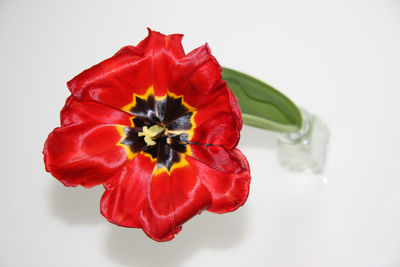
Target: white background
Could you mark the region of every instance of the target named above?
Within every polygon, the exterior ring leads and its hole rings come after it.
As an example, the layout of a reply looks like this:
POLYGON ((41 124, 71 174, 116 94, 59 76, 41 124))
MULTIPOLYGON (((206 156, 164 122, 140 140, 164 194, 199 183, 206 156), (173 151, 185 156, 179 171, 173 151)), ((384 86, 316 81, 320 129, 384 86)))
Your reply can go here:
POLYGON ((399 0, 277 1, 208 1, 22 1, 0 0, 0 106, 1 126, 0 137, 1 169, 0 192, 0 266, 141 266, 145 267, 182 266, 400 266, 400 106, 400 4, 399 0), (277 87, 299 105, 315 113, 328 124, 331 134, 327 165, 322 176, 307 176, 290 173, 279 165, 276 155, 275 134, 244 126, 240 147, 250 162, 253 177, 250 196, 245 206, 231 214, 217 215, 206 212, 185 224, 181 233, 171 242, 157 243, 146 237, 141 230, 121 228, 107 222, 99 213, 99 200, 103 191, 101 186, 88 190, 81 188, 66 188, 43 169, 42 148, 48 134, 59 125, 59 113, 69 93, 65 83, 83 70, 109 57, 125 44, 135 45, 147 35, 146 26, 164 33, 185 33, 183 43, 187 53, 207 41, 220 64, 253 75, 277 87))

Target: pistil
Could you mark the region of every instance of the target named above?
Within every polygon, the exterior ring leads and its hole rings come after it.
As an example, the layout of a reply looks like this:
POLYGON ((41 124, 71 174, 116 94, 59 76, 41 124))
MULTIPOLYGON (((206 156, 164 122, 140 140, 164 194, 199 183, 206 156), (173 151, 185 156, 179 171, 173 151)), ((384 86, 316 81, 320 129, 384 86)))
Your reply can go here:
POLYGON ((155 139, 162 133, 164 132, 165 128, 161 126, 158 125, 154 125, 149 128, 147 126, 143 126, 142 131, 143 132, 139 132, 138 135, 139 137, 144 136, 144 141, 146 142, 147 146, 152 146, 156 144, 157 143, 153 140, 155 139))

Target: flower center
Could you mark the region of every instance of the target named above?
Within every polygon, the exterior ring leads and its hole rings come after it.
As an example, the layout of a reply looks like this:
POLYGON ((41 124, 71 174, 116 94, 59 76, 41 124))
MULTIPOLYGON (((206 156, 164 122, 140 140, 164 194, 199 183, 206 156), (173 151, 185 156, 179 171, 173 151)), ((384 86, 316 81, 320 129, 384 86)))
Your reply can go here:
POLYGON ((138 153, 151 157, 152 160, 156 160, 158 169, 165 169, 170 172, 173 166, 182 166, 184 163, 184 158, 190 151, 189 143, 195 127, 194 118, 196 111, 190 106, 183 101, 183 97, 169 94, 162 98, 156 98, 151 91, 143 95, 134 95, 134 101, 123 109, 132 114, 132 125, 129 127, 124 127, 122 135, 123 139, 117 144, 125 147, 129 158, 138 153))
POLYGON ((165 128, 161 126, 157 125, 154 125, 149 128, 147 126, 143 126, 142 131, 138 133, 138 135, 139 137, 144 136, 144 141, 146 142, 147 146, 152 146, 156 144, 156 143, 154 140, 156 139, 164 133, 165 128))

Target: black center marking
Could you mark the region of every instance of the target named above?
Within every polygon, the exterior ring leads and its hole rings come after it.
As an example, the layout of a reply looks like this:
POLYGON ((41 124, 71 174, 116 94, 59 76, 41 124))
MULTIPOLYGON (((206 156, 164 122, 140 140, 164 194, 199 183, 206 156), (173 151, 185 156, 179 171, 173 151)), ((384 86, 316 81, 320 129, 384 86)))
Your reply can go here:
POLYGON ((160 169, 164 167, 171 171, 173 164, 180 162, 183 153, 187 152, 188 137, 188 133, 178 134, 171 133, 167 131, 185 131, 189 130, 193 127, 191 120, 193 113, 183 103, 182 97, 173 97, 168 95, 164 98, 160 100, 156 100, 154 95, 149 95, 147 99, 135 96, 136 105, 129 110, 136 117, 132 119, 134 127, 125 127, 124 130, 126 137, 121 143, 129 147, 134 154, 142 151, 150 155, 152 158, 157 160, 157 165, 160 169), (143 126, 147 126, 149 128, 154 125, 158 125, 164 127, 168 133, 159 135, 152 139, 157 143, 149 147, 144 140, 144 136, 139 136, 139 132, 142 132, 143 126))

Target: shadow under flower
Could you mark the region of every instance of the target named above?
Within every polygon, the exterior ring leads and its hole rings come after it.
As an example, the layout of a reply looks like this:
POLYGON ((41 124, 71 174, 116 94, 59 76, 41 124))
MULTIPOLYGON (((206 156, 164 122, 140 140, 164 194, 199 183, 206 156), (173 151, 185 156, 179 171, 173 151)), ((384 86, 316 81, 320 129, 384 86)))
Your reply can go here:
POLYGON ((242 207, 236 212, 221 215, 205 212, 201 215, 193 218, 183 226, 182 230, 172 241, 159 243, 154 241, 149 238, 139 229, 131 229, 113 226, 106 241, 105 253, 114 261, 120 264, 131 266, 151 267, 168 266, 178 267, 183 265, 188 258, 204 249, 224 250, 235 246, 241 243, 246 236, 245 232, 247 221, 246 208, 242 207))
POLYGON ((79 186, 77 187, 64 187, 61 183, 54 181, 49 192, 49 196, 51 205, 50 209, 55 216, 62 219, 65 222, 71 224, 89 224, 100 223, 103 219, 99 212, 99 202, 104 189, 100 186, 88 189, 79 186))
POLYGON ((246 226, 248 221, 246 206, 234 212, 220 215, 205 211, 200 215, 193 218, 183 225, 183 229, 172 241, 166 242, 157 242, 147 237, 141 229, 126 228, 107 223, 105 218, 99 213, 99 202, 104 189, 100 186, 89 189, 78 187, 73 188, 65 187, 55 180, 50 187, 49 196, 50 209, 55 216, 65 222, 72 225, 105 223, 110 228, 110 232, 106 236, 104 243, 104 251, 106 256, 116 263, 131 266, 155 267, 164 266, 166 267, 171 266, 176 267, 184 265, 187 259, 204 249, 223 250, 231 248, 239 244, 245 239, 246 226))

